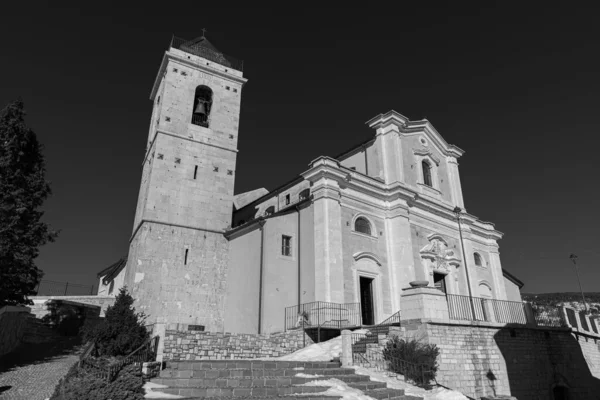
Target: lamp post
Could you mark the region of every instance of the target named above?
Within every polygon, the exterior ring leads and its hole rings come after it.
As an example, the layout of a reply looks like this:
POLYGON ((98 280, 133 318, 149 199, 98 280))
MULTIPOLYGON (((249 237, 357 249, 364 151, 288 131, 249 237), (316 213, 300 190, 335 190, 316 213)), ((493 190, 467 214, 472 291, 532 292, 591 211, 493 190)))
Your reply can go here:
POLYGON ((578 256, 572 253, 570 256, 570 258, 574 265, 576 272, 579 285, 581 294, 582 294, 582 298, 584 303, 585 309, 586 314, 588 314, 588 309, 581 283, 577 265, 576 261, 578 257, 578 256))
POLYGON ((473 302, 471 287, 470 280, 467 263, 467 259, 464 247, 460 218, 462 210, 460 207, 456 206, 453 210, 456 216, 458 224, 461 245, 464 263, 467 281, 469 297, 470 306, 471 306, 472 313, 474 320, 476 317, 475 308, 473 302))

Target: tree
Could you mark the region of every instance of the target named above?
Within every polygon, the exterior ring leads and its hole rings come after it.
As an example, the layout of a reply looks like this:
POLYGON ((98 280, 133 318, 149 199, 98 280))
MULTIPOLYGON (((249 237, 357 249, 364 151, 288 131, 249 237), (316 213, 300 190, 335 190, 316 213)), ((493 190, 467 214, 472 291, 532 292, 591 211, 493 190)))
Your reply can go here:
POLYGON ((146 316, 142 313, 136 313, 134 306, 133 308, 134 299, 128 292, 126 287, 122 287, 116 298, 113 306, 108 307, 106 312, 104 321, 99 325, 91 326, 90 325, 84 326, 83 333, 84 340, 88 341, 92 341, 96 343, 96 347, 100 356, 118 356, 127 355, 142 345, 145 341, 149 339, 149 334, 144 324, 146 316))
POLYGON ((45 164, 41 146, 34 132, 25 124, 25 113, 22 100, 17 100, 7 105, 0 113, 0 306, 9 305, 32 304, 28 296, 35 294, 35 289, 44 273, 33 262, 39 253, 39 247, 54 240, 58 233, 41 220, 44 212, 39 209, 51 193, 49 184, 45 179, 45 164))

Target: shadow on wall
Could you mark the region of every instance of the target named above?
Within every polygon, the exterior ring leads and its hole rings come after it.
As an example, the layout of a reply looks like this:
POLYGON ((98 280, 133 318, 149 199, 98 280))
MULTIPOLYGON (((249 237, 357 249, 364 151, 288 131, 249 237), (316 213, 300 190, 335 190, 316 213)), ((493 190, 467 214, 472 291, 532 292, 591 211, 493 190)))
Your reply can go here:
MULTIPOLYGON (((564 400, 581 400, 600 399, 600 380, 593 375, 600 376, 600 341, 596 342, 593 338, 563 330, 544 330, 517 328, 507 326, 494 335, 494 339, 506 363, 508 382, 511 394, 520 400, 535 399, 564 400)), ((486 377, 489 385, 494 388, 496 377, 490 369, 486 377)))

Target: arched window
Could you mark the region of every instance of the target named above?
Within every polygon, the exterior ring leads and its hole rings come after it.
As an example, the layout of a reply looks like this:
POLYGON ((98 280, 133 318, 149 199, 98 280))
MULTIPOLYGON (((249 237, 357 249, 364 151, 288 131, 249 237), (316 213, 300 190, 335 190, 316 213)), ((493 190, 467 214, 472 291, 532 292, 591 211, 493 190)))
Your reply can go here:
POLYGON ((476 266, 483 266, 482 259, 482 258, 479 253, 474 253, 474 261, 476 266))
POLYGON ((366 218, 362 217, 360 217, 356 219, 355 224, 355 231, 358 232, 366 234, 371 235, 371 227, 369 222, 366 218))
POLYGON ((480 283, 479 286, 479 296, 483 298, 491 298, 493 297, 491 288, 488 284, 484 283, 480 283))
POLYGON ((273 214, 275 211, 275 207, 273 206, 268 207, 265 211, 265 216, 267 216, 273 214))
POLYGON ((310 189, 307 188, 307 189, 302 190, 299 194, 299 200, 303 200, 306 199, 310 196, 310 189))
POLYGON ((431 166, 428 161, 422 161, 423 182, 426 185, 432 187, 432 183, 431 166))
POLYGON ((212 106, 212 101, 213 93, 211 89, 207 86, 201 85, 196 88, 194 99, 194 104, 192 118, 192 124, 202 126, 208 128, 209 124, 209 118, 212 106))

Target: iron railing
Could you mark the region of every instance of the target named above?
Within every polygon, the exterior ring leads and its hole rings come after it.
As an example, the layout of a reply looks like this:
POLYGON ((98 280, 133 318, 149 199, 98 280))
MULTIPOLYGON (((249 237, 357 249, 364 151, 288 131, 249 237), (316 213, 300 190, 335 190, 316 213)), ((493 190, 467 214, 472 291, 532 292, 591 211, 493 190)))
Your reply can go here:
POLYGON ((69 296, 94 295, 94 285, 84 285, 67 282, 59 282, 48 280, 41 280, 36 289, 36 295, 41 296, 69 296))
POLYGON ((81 356, 79 362, 79 368, 84 369, 89 373, 110 383, 124 366, 134 363, 139 364, 141 370, 144 362, 155 361, 158 347, 159 336, 154 336, 127 356, 115 363, 107 365, 103 365, 97 360, 91 357, 95 349, 95 343, 88 344, 81 356))
POLYGON ((352 347, 352 363, 356 365, 383 372, 389 376, 394 376, 398 378, 398 374, 402 375, 405 381, 411 381, 415 384, 421 386, 427 386, 433 380, 435 380, 435 373, 428 365, 424 364, 412 363, 402 359, 393 356, 384 350, 382 351, 378 345, 363 342, 370 339, 366 334, 352 334, 352 347))
POLYGON ((491 321, 491 316, 487 314, 482 298, 471 297, 462 295, 446 294, 450 319, 458 320, 491 321))
POLYGON ((535 321, 538 326, 559 327, 565 327, 566 325, 562 312, 561 307, 547 306, 532 306, 533 314, 535 321))
POLYGON ((493 299, 483 299, 483 305, 490 304, 493 311, 494 322, 505 323, 527 324, 527 319, 525 311, 525 306, 523 302, 519 302, 493 299))
POLYGON ((285 330, 306 328, 325 328, 344 329, 361 326, 362 321, 361 316, 360 303, 346 303, 344 304, 318 301, 289 307, 285 308, 285 330))
POLYGON ((207 115, 203 114, 193 114, 192 117, 191 123, 195 125, 201 126, 207 128, 209 127, 209 118, 207 115))
POLYGON ((392 315, 382 322, 374 326, 385 326, 400 325, 401 313, 402 312, 398 311, 392 315))
POLYGON ((176 49, 181 50, 187 53, 201 57, 219 64, 239 71, 243 71, 243 61, 237 59, 228 55, 215 51, 200 44, 197 44, 193 41, 177 37, 173 37, 170 47, 176 49))

